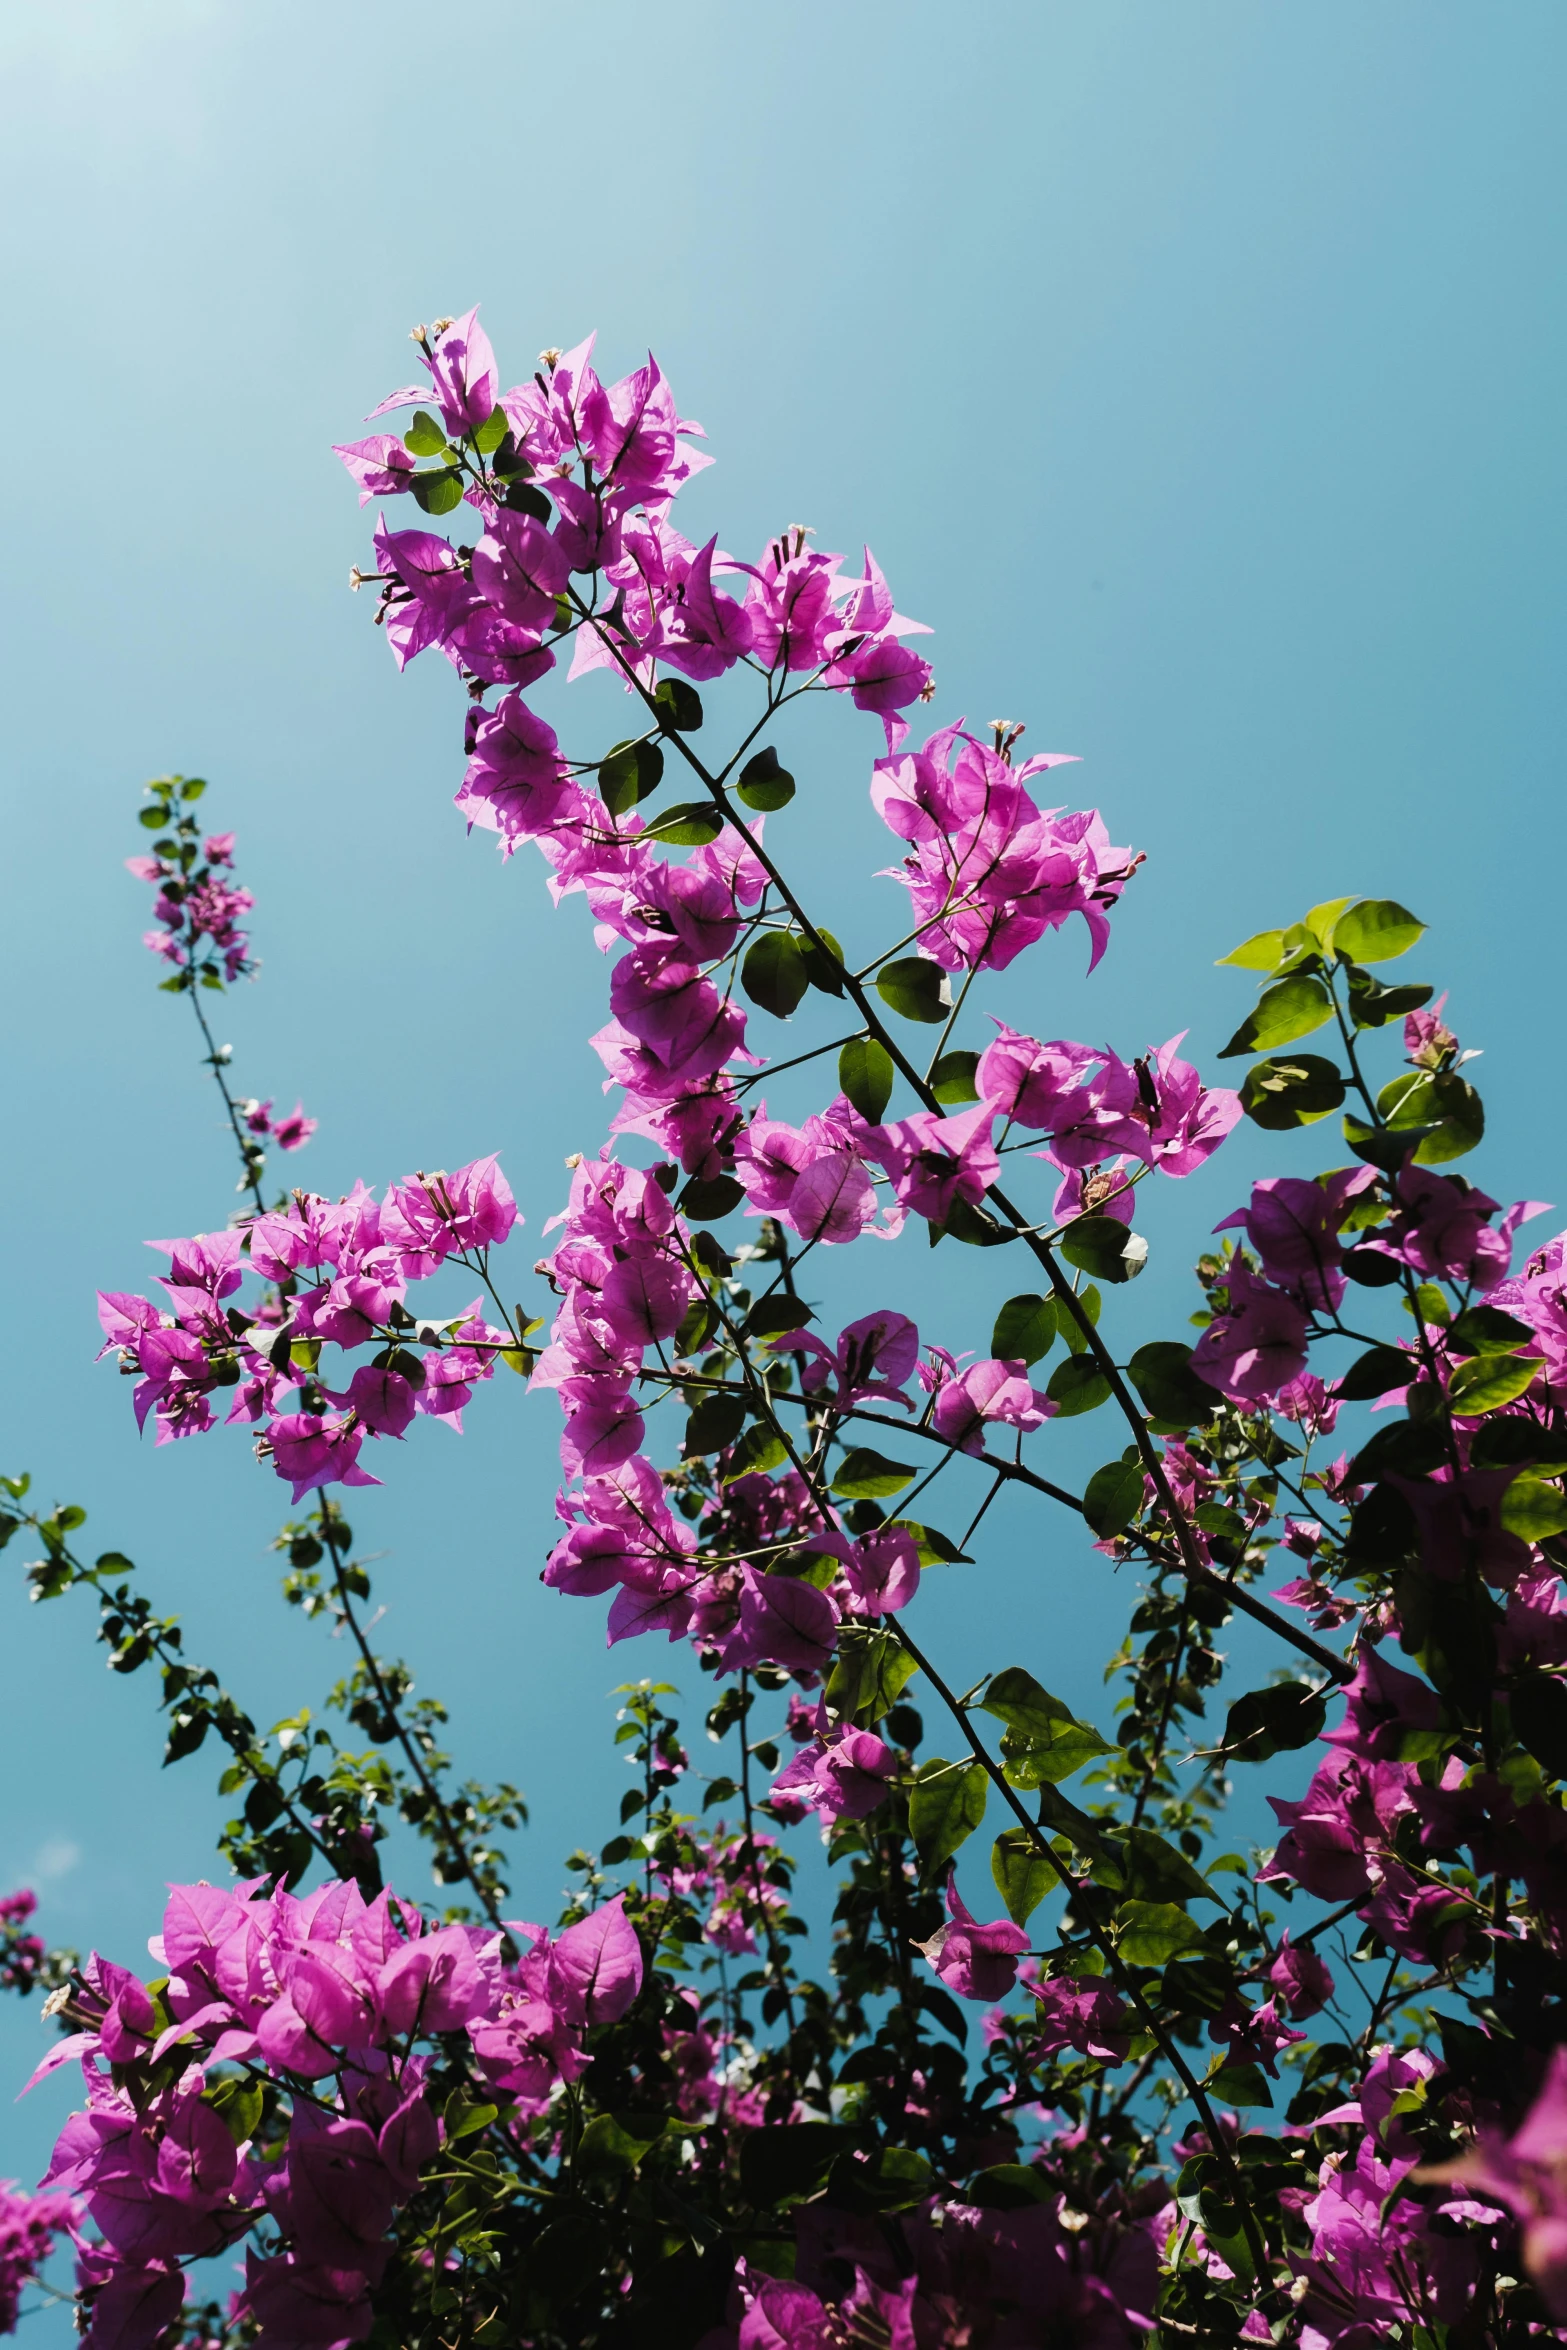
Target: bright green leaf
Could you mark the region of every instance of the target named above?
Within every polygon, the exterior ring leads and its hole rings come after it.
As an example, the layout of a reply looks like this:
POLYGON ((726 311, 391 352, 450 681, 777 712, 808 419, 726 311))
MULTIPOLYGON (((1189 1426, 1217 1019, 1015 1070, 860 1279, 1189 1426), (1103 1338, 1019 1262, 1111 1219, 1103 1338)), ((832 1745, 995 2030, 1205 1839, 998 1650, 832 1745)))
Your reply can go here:
POLYGON ((1452 1376, 1449 1392, 1452 1410, 1463 1417, 1474 1416, 1503 1407, 1525 1393, 1542 1367, 1541 1358, 1491 1355, 1474 1357, 1460 1365, 1452 1376))
POLYGON ((1217 1057, 1224 1058, 1280 1046, 1312 1032, 1332 1017, 1332 999, 1322 980, 1305 974, 1288 977, 1264 992, 1255 1008, 1217 1057))
POLYGON ((975 1076, 980 1055, 973 1051, 963 1050, 944 1053, 933 1066, 930 1078, 931 1089, 938 1101, 947 1106, 956 1106, 976 1101, 979 1097, 975 1076))
POLYGON ((991 1858, 992 1875, 1010 1917, 1017 1926, 1025 1926, 1039 1904, 1060 1880, 1057 1871, 1028 1830, 1016 1825, 995 1838, 991 1858))
POLYGON ((924 957, 912 956, 887 963, 877 976, 876 989, 886 1003, 903 1018, 926 1024, 942 1024, 952 1009, 949 975, 938 965, 924 957))
POLYGON ((789 803, 795 795, 796 785, 794 776, 780 765, 776 751, 769 746, 755 753, 742 770, 735 786, 738 795, 747 806, 761 812, 775 812, 789 803))
POLYGON ((1333 951, 1358 964, 1371 964, 1399 957, 1418 942, 1427 927, 1400 904, 1387 900, 1365 900, 1340 917, 1333 932, 1333 951))
POLYGON ((1557 1486, 1535 1476, 1521 1474, 1512 1480, 1503 1493, 1500 1508, 1501 1523, 1506 1530, 1530 1542, 1542 1542, 1567 1529, 1567 1499, 1557 1486))
POLYGON ((831 1491, 847 1499, 883 1499, 895 1494, 913 1481, 917 1473, 914 1468, 893 1461, 870 1448, 855 1448, 846 1455, 831 1482, 831 1491))
POLYGON ((1115 1916, 1118 1955, 1127 1963, 1139 1966, 1161 1966, 1179 1953, 1204 1946, 1202 1932, 1182 1908, 1170 1903, 1154 1903, 1134 1900, 1121 1904, 1115 1916))
POLYGON ((403 438, 405 447, 415 456, 430 457, 440 454, 447 446, 446 433, 433 416, 424 410, 417 410, 411 423, 403 438))
POLYGON ((1284 950, 1284 934, 1282 930, 1272 930, 1256 934, 1224 957, 1219 959, 1220 966, 1235 966, 1250 970, 1271 971, 1282 958, 1284 950))

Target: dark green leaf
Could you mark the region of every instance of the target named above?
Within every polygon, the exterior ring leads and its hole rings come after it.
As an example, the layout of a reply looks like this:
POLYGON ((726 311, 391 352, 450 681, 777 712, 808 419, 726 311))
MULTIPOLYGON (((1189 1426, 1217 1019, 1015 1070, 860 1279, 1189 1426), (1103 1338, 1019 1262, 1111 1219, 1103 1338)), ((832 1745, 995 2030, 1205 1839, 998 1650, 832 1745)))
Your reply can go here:
POLYGON ((1270 1131, 1281 1131, 1313 1122, 1339 1107, 1345 1098, 1345 1081, 1335 1064, 1317 1055, 1289 1055, 1259 1061, 1248 1073, 1239 1091, 1243 1108, 1256 1124, 1270 1131))
POLYGON ((1309 1744, 1319 1735, 1326 1721, 1325 1700, 1303 1682, 1286 1682, 1248 1693, 1230 1705, 1223 1740, 1227 1753, 1237 1761, 1263 1762, 1279 1751, 1292 1751, 1309 1744))
POLYGON ((754 1338, 772 1338, 804 1328, 814 1317, 814 1310, 800 1300, 781 1292, 774 1292, 754 1303, 747 1313, 744 1326, 748 1336, 754 1338))
POLYGON ((930 1080, 931 1089, 938 1101, 947 1106, 955 1106, 977 1101, 979 1097, 976 1081, 976 1073, 979 1057, 978 1052, 964 1050, 948 1052, 940 1056, 932 1068, 930 1080))
POLYGON ((735 1442, 747 1418, 746 1399, 717 1391, 703 1397, 691 1413, 684 1437, 684 1452, 688 1458, 722 1451, 735 1442))
POLYGON ((988 1794, 988 1775, 977 1761, 952 1763, 935 1757, 921 1766, 909 1797, 910 1834, 927 1876, 935 1875, 983 1822, 988 1794))
POLYGON ((447 448, 446 436, 442 427, 428 411, 417 410, 411 423, 403 438, 405 447, 416 457, 434 457, 447 448))
POLYGON ((665 764, 663 749, 655 740, 621 742, 614 746, 598 769, 599 794, 612 815, 619 816, 649 796, 662 780, 665 764))
POLYGON ((1332 1017, 1332 999, 1321 979, 1298 973, 1265 990, 1257 1006, 1217 1057, 1223 1058, 1274 1048, 1314 1031, 1332 1017))
POLYGON ((600 2113, 588 2125, 574 2152, 572 2168, 581 2175, 629 2171, 637 2166, 664 2131, 664 2117, 657 2115, 619 2115, 600 2113))
POLYGON ((852 2141, 848 2129, 830 2122, 807 2122, 758 2127, 745 2132, 741 2141, 740 2164, 741 2187, 748 2202, 758 2211, 803 2198, 821 2185, 836 2156, 852 2141))
POLYGON ((1095 1758, 1114 1751, 1093 1727, 1081 1722, 1023 1668, 1012 1667, 993 1677, 981 1708, 1008 1725, 1002 1741, 1003 1765, 1010 1784, 1031 1789, 1059 1783, 1095 1758))
POLYGON ((454 467, 428 472, 416 472, 408 477, 410 489, 419 507, 430 516, 438 516, 454 509, 462 500, 462 476, 454 467))
POLYGON ((741 968, 741 984, 749 997, 776 1018, 789 1018, 808 990, 809 978, 799 939, 791 933, 771 930, 755 939, 745 954, 741 968))
POLYGON ((708 800, 675 804, 647 828, 640 838, 649 842, 660 842, 676 846, 702 846, 716 838, 723 825, 723 815, 708 800))
POLYGON ((739 797, 750 808, 763 812, 773 812, 787 805, 796 793, 795 777, 780 765, 776 752, 770 745, 755 753, 742 770, 735 787, 739 797))
POLYGON ((1097 1408, 1110 1398, 1111 1388, 1094 1357, 1086 1354, 1070 1356, 1055 1367, 1047 1384, 1047 1392, 1061 1417, 1077 1416, 1097 1408))
POLYGON ((1394 900, 1364 900, 1339 917, 1332 933, 1332 950, 1340 956, 1360 966, 1397 958, 1418 942, 1427 927, 1394 900))
POLYGON ((1140 1462, 1119 1460, 1104 1464, 1090 1479, 1083 1495, 1083 1515, 1091 1530, 1103 1540, 1119 1535, 1135 1517, 1142 1504, 1144 1489, 1144 1473, 1140 1462))
MULTIPOLYGON (((1074 1301, 1063 1295, 1054 1299, 1058 1332, 1069 1352, 1075 1355, 1088 1351, 1089 1343, 1077 1313, 1073 1309, 1074 1301)), ((1097 1327, 1102 1307, 1102 1293, 1091 1283, 1076 1296, 1075 1304, 1090 1327, 1097 1327)))
POLYGON ((894 1461, 869 1448, 855 1448, 847 1453, 831 1482, 831 1490, 845 1499, 881 1499, 894 1495, 912 1482, 917 1473, 914 1468, 894 1461))
POLYGON ((1174 1904, 1133 1900, 1122 1903, 1115 1914, 1118 1955, 1127 1963, 1139 1966, 1163 1966, 1170 1958, 1203 1945, 1203 1933, 1182 1908, 1174 1904))
POLYGON ((844 959, 841 945, 834 935, 822 925, 816 925, 817 936, 821 944, 802 936, 797 940, 810 984, 818 990, 840 999, 844 992, 844 959))
POLYGON ((733 1176, 721 1175, 710 1178, 693 1177, 684 1186, 677 1203, 681 1212, 692 1221, 717 1221, 729 1215, 745 1198, 744 1188, 733 1176))
POLYGON ((939 1530, 914 1520, 899 1517, 891 1523, 910 1533, 917 1546, 922 1568, 937 1564, 972 1563, 971 1559, 939 1530))
POLYGON ((1373 1288, 1391 1286, 1401 1280, 1403 1269, 1399 1260, 1372 1246, 1363 1245, 1349 1249, 1342 1258, 1342 1269, 1349 1278, 1358 1284, 1373 1288))
POLYGON ((939 965, 923 957, 912 956, 887 963, 877 976, 877 990, 885 1002, 902 1017, 925 1024, 942 1024, 952 1008, 949 976, 939 965))
POLYGON ((1147 1257, 1147 1242, 1113 1216, 1089 1215, 1079 1217, 1065 1227, 1059 1244, 1062 1255, 1076 1268, 1111 1283, 1125 1283, 1142 1271, 1147 1257))
POLYGON ((1353 964, 1348 971, 1350 1008, 1355 1027, 1360 1030, 1380 1028, 1422 1006, 1432 998, 1435 989, 1428 984, 1387 987, 1353 964))
POLYGON ((1374 1400, 1396 1389, 1406 1388, 1419 1374, 1420 1364, 1408 1354, 1390 1346, 1377 1346, 1357 1360, 1336 1384, 1336 1393, 1345 1401, 1374 1400))
POLYGON ((703 706, 695 688, 686 680, 676 677, 665 677, 656 688, 653 699, 664 731, 686 733, 698 731, 703 723, 703 706))
POLYGON ((853 1107, 871 1124, 879 1124, 891 1095, 895 1073, 894 1064, 885 1047, 873 1037, 851 1038, 843 1047, 839 1057, 838 1072, 840 1088, 853 1107))
POLYGON ((144 828, 154 831, 160 830, 168 820, 168 812, 165 807, 143 807, 138 814, 138 821, 144 828))
MULTIPOLYGON (((1205 2084, 1209 2095, 1223 2103, 1238 2107, 1271 2107, 1273 2100, 1267 2077, 1259 2065, 1248 2063, 1224 2064, 1205 2084)), ((1226 2265, 1239 2268, 1240 2264, 1229 2250, 1227 2239, 1226 2265)), ((1244 2251, 1244 2236, 1240 2240, 1244 2251)))
POLYGON ((1413 1071, 1392 1080, 1378 1095, 1378 1111, 1395 1134, 1414 1144, 1415 1162, 1421 1165, 1443 1164, 1468 1152, 1482 1140, 1485 1128, 1484 1106, 1477 1092, 1454 1070, 1433 1073, 1413 1071))
POLYGON ((1128 1365, 1128 1374, 1149 1415, 1163 1427, 1172 1430, 1205 1423, 1222 1408, 1222 1397, 1191 1369, 1192 1349, 1177 1342, 1151 1342, 1138 1349, 1128 1365))
POLYGON ((829 1713, 835 1718, 871 1727, 897 1702, 904 1687, 916 1670, 914 1660, 891 1633, 880 1632, 850 1637, 846 1627, 825 1691, 829 1713))
POLYGON ((688 1308, 675 1334, 675 1351, 678 1358, 690 1358, 700 1352, 719 1325, 718 1313, 710 1298, 699 1296, 688 1308))
POLYGON ((1057 1871, 1041 1850, 1034 1836, 1020 1826, 1014 1826, 997 1837, 992 1847, 991 1866, 993 1878, 1013 1923, 1024 1927, 1037 1906, 1060 1880, 1057 1871))
POLYGON ((947 1235, 968 1245, 987 1247, 1006 1244, 1014 1235, 986 1211, 956 1196, 950 1205, 944 1225, 931 1224, 928 1228, 933 1246, 940 1237, 947 1235))
POLYGON ((1498 1308, 1482 1304, 1469 1307, 1452 1322, 1448 1332, 1448 1345, 1457 1353, 1471 1355, 1508 1352, 1529 1342, 1535 1334, 1524 1324, 1498 1308))
POLYGON ((1447 1455, 1440 1432, 1430 1424, 1417 1424, 1405 1418, 1389 1422, 1375 1432, 1352 1463, 1351 1476, 1355 1482, 1368 1483, 1389 1470, 1402 1475, 1422 1476, 1442 1463, 1447 1455))
POLYGON ((1057 1333, 1058 1311, 1055 1300, 1024 1293, 1005 1302, 996 1318, 992 1334, 992 1358, 1006 1360, 1020 1360, 1027 1366, 1041 1359, 1048 1353, 1057 1333))
POLYGON ((1553 1780, 1567 1778, 1567 1686, 1561 1679, 1541 1673, 1532 1673, 1519 1680, 1512 1690, 1510 1703, 1513 1727, 1519 1740, 1553 1780))

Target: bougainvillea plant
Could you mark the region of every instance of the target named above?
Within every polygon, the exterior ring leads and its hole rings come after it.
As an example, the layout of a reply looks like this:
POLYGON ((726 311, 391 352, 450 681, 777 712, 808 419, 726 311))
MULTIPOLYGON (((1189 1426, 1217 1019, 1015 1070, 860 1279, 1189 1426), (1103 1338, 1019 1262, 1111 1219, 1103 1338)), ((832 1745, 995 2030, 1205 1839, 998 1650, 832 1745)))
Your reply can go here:
MULTIPOLYGON (((160 779, 143 807, 167 990, 189 995, 235 1136, 243 1204, 220 1229, 165 1242, 154 1295, 104 1294, 104 1336, 158 1445, 236 1427, 289 1492, 284 1595, 351 1641, 332 1731, 307 1712, 264 1734, 112 1553, 81 1555, 79 1509, 31 1510, 18 1477, 3 1528, 38 1534, 37 1597, 90 1587, 115 1669, 159 1668, 171 1759, 224 1745, 223 1882, 173 1888, 149 1979, 106 1957, 58 1964, 48 2070, 77 2062, 86 2087, 36 2199, 0 2204, 0 2318, 56 2230, 74 2242, 79 2319, 94 2350, 201 2344, 929 2350, 1235 2341, 1437 2350, 1567 2337, 1567 1495, 1567 1235, 1523 1254, 1523 1221, 1456 1170, 1485 1123, 1444 998, 1389 973, 1423 926, 1392 899, 1341 897, 1227 955, 1261 985, 1225 1052, 1246 1064, 1238 1090, 1207 1085, 1179 1048, 1036 1038, 975 1012, 975 980, 1078 938, 1097 964, 1139 863, 1092 813, 1049 804, 1062 754, 1025 755, 1018 723, 912 732, 935 683, 872 555, 850 568, 793 525, 748 561, 679 534, 673 503, 705 458, 655 362, 606 385, 583 343, 507 391, 473 312, 414 335, 423 372, 339 452, 366 501, 412 498, 416 527, 377 521, 366 585, 396 661, 444 657, 467 704, 459 812, 510 856, 532 843, 555 900, 583 896, 606 958, 608 1136, 572 1136, 568 1196, 537 1202, 547 1255, 517 1262, 518 1207, 495 1156, 331 1198, 265 1188, 264 1141, 296 1150, 314 1122, 233 1093, 202 1002, 250 970, 230 834, 201 836, 198 780, 160 779), (503 1871, 522 1798, 456 1775, 442 1707, 376 1647, 345 1492, 387 1481, 422 1418, 559 1407, 563 1480, 543 1580, 667 1660, 625 1686, 617 1736, 635 1773, 608 1841, 570 1856, 579 1892, 552 1926, 515 1918, 503 1871), (987 1508, 1006 1487, 1053 1514, 1072 1574, 1121 1570, 1133 1609, 1096 1722, 982 1598, 987 1508), (843 943, 811 911, 811 802, 778 753, 779 713, 827 693, 870 715, 870 797, 902 860, 843 943), (1217 1195, 1193 1343, 1137 1325, 1140 1188, 1198 1175, 1242 1116, 1279 1135, 1336 1116, 1327 1169, 1217 1195), (961 1570, 995 1654, 959 1689, 921 1627, 921 1578, 961 1570), (960 1326, 918 1328, 919 1265, 931 1244, 976 1251, 960 1326), (1243 1858, 1218 1833, 1237 1772, 1272 1788, 1277 1848, 1243 1858), (839 1874, 830 1945, 812 1950, 794 1890, 802 1834, 839 1874), (384 1883, 380 1849, 397 1819, 425 1839, 445 1907, 384 1883), (843 1325, 832 1305, 835 1252, 864 1243, 890 1302, 843 1325), (1054 1422, 1097 1415, 1105 1460, 1077 1493, 1062 1481, 1054 1422), (1270 1678, 1235 1688, 1223 1644, 1237 1615, 1274 1645, 1270 1678), (678 1684, 721 1754, 702 1790, 670 1704, 678 1684), (735 730, 712 751, 702 695, 719 681, 735 730), (540 711, 534 689, 563 664, 590 685, 540 711)), ((16 1916, 6 1979, 26 1989, 46 1963, 16 1916)))

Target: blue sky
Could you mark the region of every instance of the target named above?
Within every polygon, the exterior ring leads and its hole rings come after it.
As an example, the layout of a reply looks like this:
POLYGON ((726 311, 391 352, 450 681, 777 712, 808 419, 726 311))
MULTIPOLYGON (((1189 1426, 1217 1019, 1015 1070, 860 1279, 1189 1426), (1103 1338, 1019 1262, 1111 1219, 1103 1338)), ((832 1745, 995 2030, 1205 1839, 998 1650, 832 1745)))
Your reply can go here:
MULTIPOLYGON (((305 1101, 323 1122, 300 1175, 332 1191, 500 1148, 528 1218, 524 1263, 563 1194, 565 1152, 598 1143, 603 969, 578 906, 552 915, 532 858, 503 867, 454 815, 461 708, 448 672, 398 676, 346 578, 369 529, 327 448, 409 372, 408 326, 479 301, 509 380, 595 326, 615 373, 653 346, 720 462, 690 493, 688 527, 744 553, 796 518, 832 547, 871 542, 904 608, 932 624, 941 718, 1026 717, 1029 746, 1081 753, 1070 787, 1148 855, 1092 983, 1078 934, 1050 944, 985 999, 1032 1029, 1144 1048, 1182 1027, 1207 1065, 1249 998, 1213 961, 1239 938, 1343 890, 1400 896, 1433 925, 1413 965, 1445 986, 1493 1114, 1479 1174, 1497 1194, 1562 1195, 1557 1046, 1563 581, 1562 11, 1554 5, 1054 5, 665 6, 490 10, 476 42, 402 0, 322 8, 98 3, 0 8, 8 283, 4 1004, 7 1462, 90 1508, 89 1542, 123 1549, 260 1718, 318 1698, 342 1662, 278 1604, 269 1542, 285 1497, 232 1436, 152 1453, 95 1347, 92 1289, 145 1284, 144 1238, 220 1223, 233 1181, 185 1024, 138 945, 146 901, 124 871, 141 779, 172 766, 210 776, 212 818, 237 828, 265 975, 223 1007, 243 1087, 305 1101)), ((602 1648, 601 1610, 537 1586, 554 1491, 554 1406, 510 1386, 475 1405, 466 1438, 423 1426, 355 1520, 383 1564, 384 1639, 414 1657, 474 1768, 520 1780, 535 1808, 517 1863, 523 1914, 556 1906, 564 1851, 608 1834, 618 1786, 605 1691, 667 1656, 602 1648)), ((136 1960, 169 1880, 209 1870, 216 1801, 205 1755, 161 1778, 147 1691, 107 1676, 83 1605, 29 1611, 13 1570, 0 1587, 0 1882, 35 1881, 50 1935, 136 1960)), ((1066 1526, 996 1509, 982 1561, 928 1590, 925 1626, 961 1667, 1049 1658, 1052 1683, 1089 1711, 1125 1598, 1066 1526)), ((844 938, 889 936, 888 847, 864 796, 876 725, 832 710, 799 736, 791 843, 844 938)), ((1178 1334, 1193 1302, 1185 1266, 1266 1159, 1246 1130, 1207 1173, 1150 1205, 1151 1268, 1124 1310, 1140 1336, 1178 1334)), ((1002 1277, 957 1249, 873 1257, 867 1243, 839 1271, 853 1307, 898 1295, 954 1346, 982 1345, 1002 1277)), ((60 2082, 0 2114, 0 2173, 34 2176, 71 2092, 60 2082)), ((0 2073, 25 2074, 40 2028, 19 2010, 0 2015, 0 2073)), ((1093 1422, 1055 1456, 1077 1474, 1107 1447, 1093 1422)), ((1326 1133, 1287 1163, 1331 1160, 1326 1133)))

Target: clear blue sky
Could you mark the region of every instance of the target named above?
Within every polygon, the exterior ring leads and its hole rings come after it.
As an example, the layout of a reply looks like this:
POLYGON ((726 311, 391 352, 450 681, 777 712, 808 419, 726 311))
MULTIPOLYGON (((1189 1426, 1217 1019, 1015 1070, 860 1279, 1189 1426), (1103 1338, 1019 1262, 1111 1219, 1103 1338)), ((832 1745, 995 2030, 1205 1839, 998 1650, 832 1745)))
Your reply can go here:
MULTIPOLYGON (((280 1609, 268 1544, 284 1494, 235 1439, 141 1447, 112 1369, 93 1370, 92 1288, 146 1283, 144 1239, 220 1223, 233 1181, 185 1027, 137 944, 146 901, 124 872, 140 780, 172 765, 213 778, 212 816, 238 829, 265 977, 224 1008, 240 1082, 321 1115, 303 1176, 331 1190, 501 1148, 529 1220, 524 1262, 562 1195, 564 1153, 598 1141, 602 967, 577 908, 553 917, 531 856, 507 870, 454 817, 459 701, 447 670, 399 679, 346 579, 368 529, 327 447, 409 371, 408 326, 479 300, 509 379, 594 326, 617 373, 652 343, 721 462, 690 494, 691 519, 742 551, 797 518, 833 547, 872 542, 905 609, 932 623, 942 717, 1025 716, 1030 744, 1082 753, 1072 783, 1149 856, 1091 986, 1077 936, 1034 957, 988 1000, 1034 1029, 1144 1047, 1182 1026, 1209 1060, 1247 999, 1213 959, 1246 933, 1346 889, 1399 895, 1434 925, 1423 953, 1494 1099, 1489 1187, 1566 1199, 1559 1052, 1563 555, 1563 14, 1557 0, 1142 4, 605 5, 548 12, 508 0, 470 22, 400 0, 242 9, 213 0, 13 0, 0 10, 6 291, 5 966, 6 1461, 90 1508, 93 1547, 123 1547, 261 1718, 320 1694, 341 1658, 280 1609)), ((537 1821, 519 1852, 519 1907, 553 1910, 566 1849, 610 1832, 607 1688, 668 1652, 602 1650, 599 1609, 538 1588, 554 1484, 554 1405, 482 1395, 463 1440, 424 1426, 354 1518, 384 1564, 385 1638, 415 1657, 476 1768, 522 1782, 537 1821)), ((168 1880, 210 1869, 216 1769, 204 1755, 160 1779, 148 1691, 107 1677, 85 1605, 27 1610, 9 1552, 0 1593, 0 1881, 38 1883, 49 1934, 136 1961, 168 1880)), ((997 1510, 986 1558, 921 1603, 959 1669, 1026 1655, 1088 1711, 1124 1596, 1066 1528, 997 1510)), ((864 801, 875 724, 829 713, 802 759, 829 921, 875 943, 871 871, 889 857, 864 801)), ((1249 1132, 1204 1177, 1157 1200, 1142 1333, 1176 1334, 1192 1303, 1184 1266, 1263 1160, 1249 1132)), ((856 1305, 905 1282, 933 1334, 983 1345, 992 1269, 957 1249, 876 1259, 842 1268, 856 1305)), ((33 2176, 72 2091, 65 2080, 0 2113, 0 2173, 33 2176)), ((31 2067, 39 2026, 0 2013, 0 2080, 31 2067)), ((1107 1448, 1093 1422, 1058 1455, 1076 1470, 1107 1448)))

